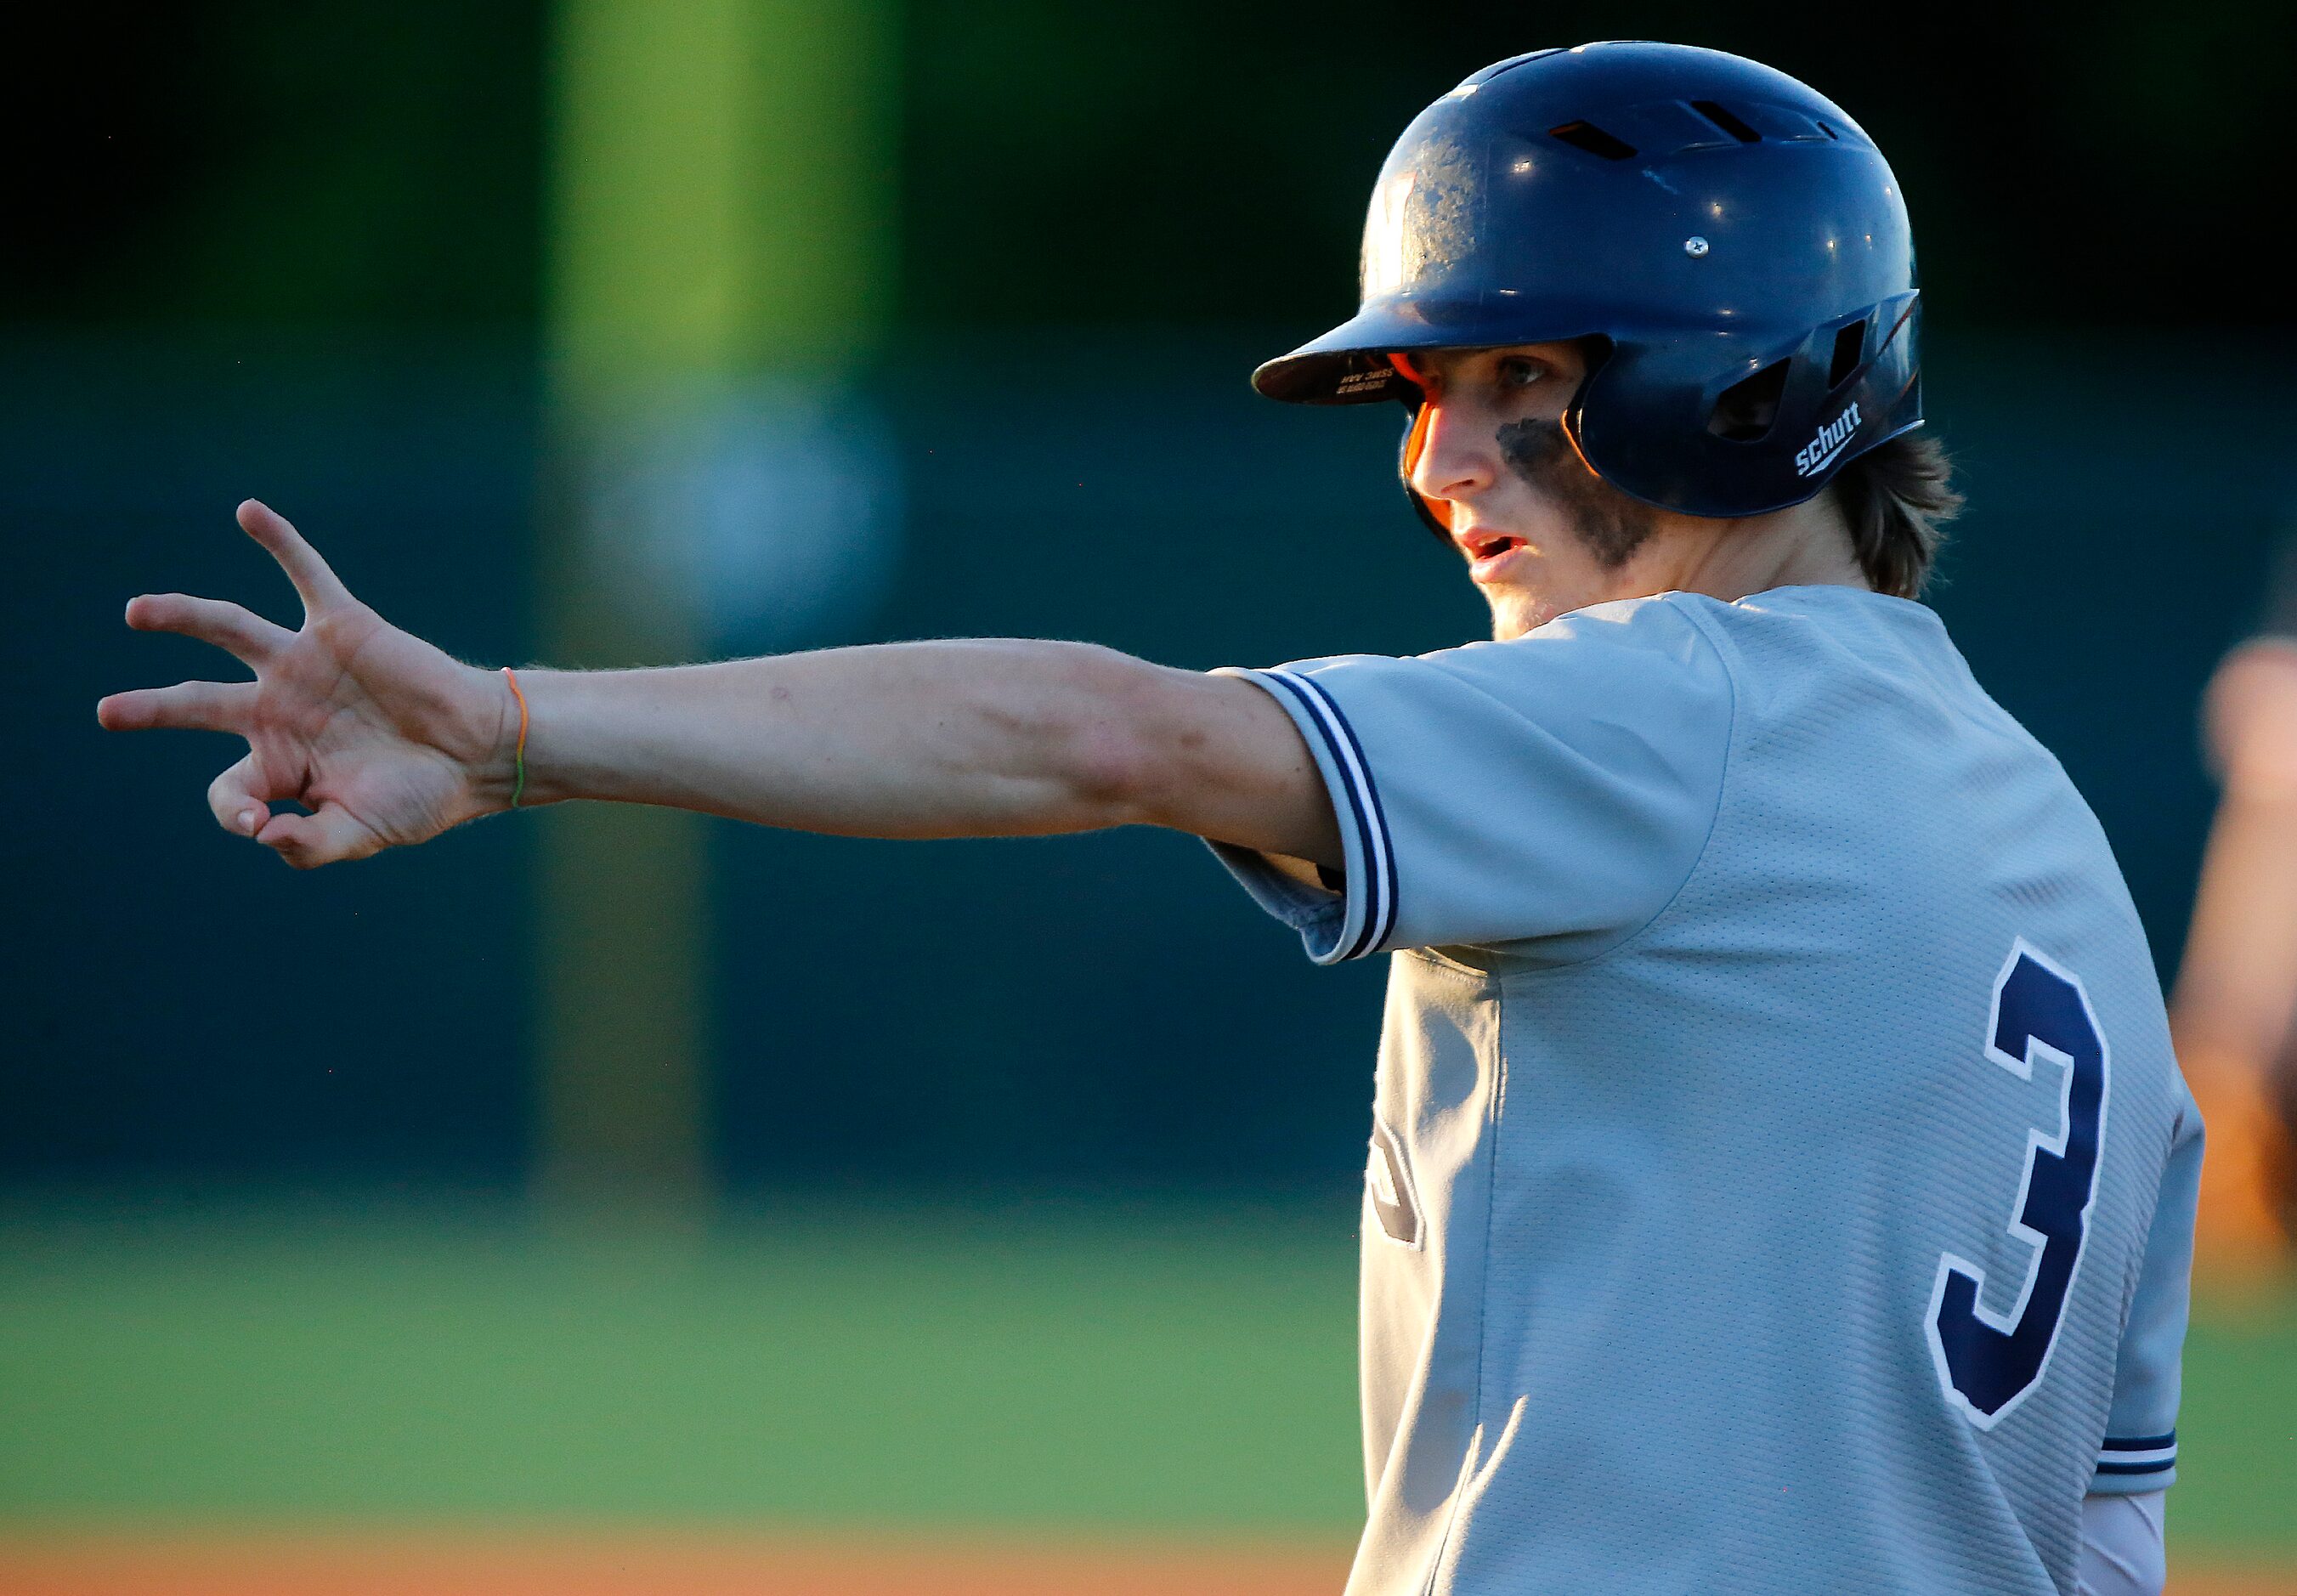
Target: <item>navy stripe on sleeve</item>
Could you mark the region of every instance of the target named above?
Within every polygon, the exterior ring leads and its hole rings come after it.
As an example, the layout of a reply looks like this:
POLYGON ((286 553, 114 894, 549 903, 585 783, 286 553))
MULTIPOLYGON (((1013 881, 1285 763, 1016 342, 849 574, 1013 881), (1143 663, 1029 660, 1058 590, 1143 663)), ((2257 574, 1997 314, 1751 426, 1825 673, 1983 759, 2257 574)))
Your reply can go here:
POLYGON ((1356 829, 1368 878, 1363 884, 1363 911, 1357 936, 1339 956, 1343 960, 1360 958, 1381 946, 1393 930, 1396 916, 1396 893, 1392 851, 1376 786, 1358 739, 1328 692, 1310 679, 1279 670, 1262 672, 1264 679, 1281 683, 1307 710, 1343 775, 1346 798, 1356 829))
POLYGON ((2176 1465, 2176 1436, 2174 1431, 2160 1436, 2138 1437, 2108 1437, 2102 1443, 2096 1470, 2101 1475, 2129 1476, 2168 1471, 2176 1465))

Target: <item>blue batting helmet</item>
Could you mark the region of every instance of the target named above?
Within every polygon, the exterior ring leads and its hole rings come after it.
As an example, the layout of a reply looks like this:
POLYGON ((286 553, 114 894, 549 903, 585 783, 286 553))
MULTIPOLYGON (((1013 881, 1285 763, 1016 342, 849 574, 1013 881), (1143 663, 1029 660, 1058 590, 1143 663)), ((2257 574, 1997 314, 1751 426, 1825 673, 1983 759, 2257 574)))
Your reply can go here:
MULTIPOLYGON (((1280 400, 1330 404, 1397 398, 1418 412, 1420 396, 1389 355, 1583 339, 1597 341, 1591 369, 1563 424, 1590 468, 1636 499, 1699 516, 1753 515, 1811 499, 1849 459, 1922 423, 1912 234, 1898 183, 1874 143, 1838 107, 1788 75, 1720 51, 1622 41, 1535 52, 1484 68, 1419 115, 1390 152, 1373 193, 1363 239, 1361 309, 1342 325, 1255 372, 1258 391, 1280 400)), ((1418 430, 1406 432, 1406 482, 1418 430)))

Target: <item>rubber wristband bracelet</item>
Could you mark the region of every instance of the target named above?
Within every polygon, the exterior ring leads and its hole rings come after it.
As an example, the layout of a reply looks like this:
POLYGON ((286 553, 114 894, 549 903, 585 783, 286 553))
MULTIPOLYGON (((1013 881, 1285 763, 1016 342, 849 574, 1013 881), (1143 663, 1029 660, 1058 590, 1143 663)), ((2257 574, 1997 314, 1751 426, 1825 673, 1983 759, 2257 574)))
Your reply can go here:
POLYGON ((514 810, 521 806, 525 781, 524 755, 530 724, 529 706, 513 669, 506 665, 501 670, 517 704, 519 714, 519 728, 515 751, 515 783, 510 806, 514 810))

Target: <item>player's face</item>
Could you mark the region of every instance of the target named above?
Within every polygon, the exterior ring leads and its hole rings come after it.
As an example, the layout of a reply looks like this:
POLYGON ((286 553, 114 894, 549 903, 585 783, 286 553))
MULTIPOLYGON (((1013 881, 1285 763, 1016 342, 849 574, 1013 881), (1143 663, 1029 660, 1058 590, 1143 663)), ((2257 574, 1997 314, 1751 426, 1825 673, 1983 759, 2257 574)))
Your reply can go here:
POLYGON ((1401 362, 1428 396, 1411 482, 1444 520, 1493 613, 1494 637, 1505 641, 1568 611, 1641 592, 1630 566, 1659 514, 1610 486, 1585 465, 1560 422, 1587 369, 1578 345, 1553 343, 1413 355, 1401 362))

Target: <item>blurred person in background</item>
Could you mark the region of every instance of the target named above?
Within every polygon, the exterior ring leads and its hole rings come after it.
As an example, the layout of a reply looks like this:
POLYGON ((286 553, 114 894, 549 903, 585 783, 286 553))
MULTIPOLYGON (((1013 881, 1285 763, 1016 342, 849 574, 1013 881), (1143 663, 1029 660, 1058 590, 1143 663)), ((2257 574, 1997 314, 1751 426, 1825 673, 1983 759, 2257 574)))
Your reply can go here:
POLYGON ((2202 709, 2205 743, 2223 786, 2171 1006, 2180 1058, 2214 1130, 2202 1189, 2196 1268, 2216 1281, 2237 1287, 2269 1281, 2286 1267, 2292 1196, 2291 1122, 2297 1107, 2297 557, 2284 548, 2276 613, 2261 633, 2228 654, 2211 681, 2202 709))
MULTIPOLYGON (((508 808, 580 799, 671 805, 784 827, 896 838, 1040 835, 1147 823, 1198 835, 1320 964, 1394 952, 1363 1205, 1363 1384, 1369 1518, 1349 1589, 1357 1596, 1428 1590, 2159 1592, 2200 1138, 2141 930, 2101 831, 2054 761, 1982 692, 1920 592, 1955 494, 1922 424, 1911 234, 1895 177, 1853 119, 1793 78, 1714 52, 1636 43, 1531 53, 1475 74, 1412 123, 1374 190, 1358 315, 1255 375, 1272 399, 1404 405, 1404 487, 1489 604, 1493 640, 1408 660, 1363 655, 1200 675, 1076 643, 986 639, 874 646, 642 671, 486 671, 454 660, 362 605, 292 525, 251 500, 240 522, 285 569, 305 605, 296 631, 223 600, 139 596, 128 623, 215 643, 256 677, 116 694, 98 707, 106 727, 217 729, 250 745, 208 794, 218 823, 306 868, 363 857, 508 808)), ((1278 528, 1315 574, 1313 529, 1278 528)), ((1082 534, 1078 558, 1123 559, 1082 534)))

